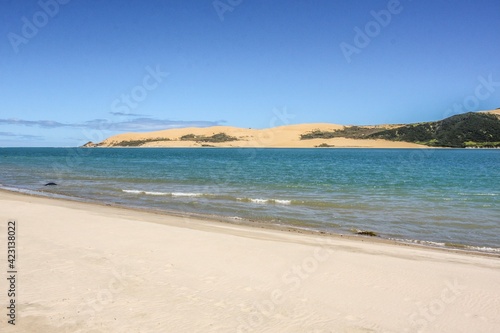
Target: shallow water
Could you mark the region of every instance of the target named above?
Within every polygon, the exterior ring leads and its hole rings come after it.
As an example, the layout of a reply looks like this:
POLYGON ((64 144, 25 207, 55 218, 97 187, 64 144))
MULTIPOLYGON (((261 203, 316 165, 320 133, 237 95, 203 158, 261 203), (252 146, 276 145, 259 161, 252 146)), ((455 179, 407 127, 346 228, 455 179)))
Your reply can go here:
POLYGON ((417 150, 407 149, 333 149, 171 148, 160 149, 132 148, 79 149, 75 148, 0 148, 0 183, 3 187, 42 192, 48 195, 63 195, 75 198, 151 209, 223 216, 263 223, 286 225, 322 231, 347 233, 359 230, 374 231, 383 237, 444 244, 448 243, 500 249, 500 150, 436 149, 417 150), (50 181, 56 182, 58 186, 43 186, 50 181))

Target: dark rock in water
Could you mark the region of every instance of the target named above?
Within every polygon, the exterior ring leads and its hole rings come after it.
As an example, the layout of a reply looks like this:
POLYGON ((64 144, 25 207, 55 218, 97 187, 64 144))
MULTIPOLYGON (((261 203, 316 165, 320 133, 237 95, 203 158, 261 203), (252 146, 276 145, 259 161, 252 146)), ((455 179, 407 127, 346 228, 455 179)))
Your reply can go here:
POLYGON ((357 234, 360 235, 375 237, 379 237, 378 236, 375 232, 371 231, 358 231, 357 234))
POLYGON ((57 185, 57 184, 53 182, 50 182, 44 185, 45 186, 53 186, 57 185))

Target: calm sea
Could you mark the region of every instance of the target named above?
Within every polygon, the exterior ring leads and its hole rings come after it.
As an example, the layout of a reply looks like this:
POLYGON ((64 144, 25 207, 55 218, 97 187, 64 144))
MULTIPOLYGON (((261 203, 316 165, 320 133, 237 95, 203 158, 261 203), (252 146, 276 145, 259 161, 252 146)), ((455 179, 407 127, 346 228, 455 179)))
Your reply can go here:
POLYGON ((46 195, 70 197, 79 200, 94 201, 159 210, 222 216, 242 223, 282 225, 327 232, 352 233, 361 230, 377 232, 381 237, 444 246, 465 246, 485 251, 500 252, 500 150, 431 149, 427 150, 383 149, 284 149, 192 148, 140 149, 112 148, 94 149, 60 148, 0 148, 0 187, 27 192, 41 192, 46 195), (43 186, 48 182, 56 182, 58 186, 43 186))

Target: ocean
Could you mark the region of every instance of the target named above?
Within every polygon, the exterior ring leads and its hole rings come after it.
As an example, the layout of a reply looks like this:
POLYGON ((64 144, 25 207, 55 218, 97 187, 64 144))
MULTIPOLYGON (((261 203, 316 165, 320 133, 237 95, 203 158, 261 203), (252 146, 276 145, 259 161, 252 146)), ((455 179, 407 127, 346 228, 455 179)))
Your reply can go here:
POLYGON ((251 225, 272 225, 332 233, 351 234, 361 231, 372 231, 384 238, 407 242, 491 252, 500 252, 500 150, 475 149, 328 149, 176 148, 0 148, 0 188, 29 193, 159 211, 203 215, 251 225), (49 182, 55 182, 58 186, 43 186, 49 182))

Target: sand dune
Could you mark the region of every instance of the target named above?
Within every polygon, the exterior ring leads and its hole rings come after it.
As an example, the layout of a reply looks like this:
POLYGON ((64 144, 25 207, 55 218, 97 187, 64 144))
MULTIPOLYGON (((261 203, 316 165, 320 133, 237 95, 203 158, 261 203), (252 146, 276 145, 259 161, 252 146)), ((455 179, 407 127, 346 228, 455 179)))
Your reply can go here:
MULTIPOLYGON (((140 133, 126 133, 113 136, 100 143, 100 147, 111 147, 123 141, 137 141, 146 140, 150 142, 142 143, 141 147, 200 147, 204 146, 223 147, 258 147, 301 148, 310 148, 325 144, 332 147, 393 148, 429 148, 429 146, 406 142, 375 139, 357 139, 338 137, 340 138, 323 139, 301 140, 299 136, 315 130, 330 131, 343 129, 344 125, 324 123, 288 125, 265 129, 240 128, 227 126, 217 126, 202 128, 182 128, 140 133), (190 134, 198 136, 211 136, 219 133, 224 133, 229 136, 236 137, 238 140, 216 143, 210 142, 182 141, 180 137, 190 134)), ((392 128, 402 126, 401 124, 388 124, 384 125, 368 125, 363 127, 392 128)), ((500 116, 500 109, 480 112, 486 112, 500 116)))
POLYGON ((494 110, 486 111, 482 111, 484 112, 497 115, 498 116, 500 116, 500 109, 496 109, 494 110))
POLYGON ((126 141, 156 139, 167 139, 170 141, 158 141, 145 143, 142 147, 201 147, 203 143, 192 141, 181 141, 180 137, 190 134, 206 136, 211 136, 218 133, 223 133, 238 138, 238 140, 218 143, 205 143, 208 145, 219 147, 269 147, 292 148, 300 148, 315 147, 322 144, 326 144, 337 147, 360 147, 383 148, 424 148, 427 146, 404 142, 397 142, 385 140, 366 140, 343 138, 322 139, 300 140, 300 135, 316 130, 327 131, 342 129, 345 126, 341 125, 322 123, 311 124, 289 125, 266 129, 248 129, 225 126, 219 126, 203 128, 188 128, 174 129, 143 133, 127 133, 113 136, 103 141, 101 145, 105 147, 113 146, 115 143, 126 141))
MULTIPOLYGON (((0 191, 0 231, 4 244, 8 219, 18 220, 18 286, 16 327, 6 323, 7 279, 0 279, 1 301, 5 312, 0 318, 1 332, 97 333, 102 332, 312 332, 497 332, 500 325, 500 262, 497 258, 376 242, 367 238, 363 240, 261 229, 110 207, 27 196, 0 191)), ((5 254, 0 261, 2 267, 7 267, 5 254)))

